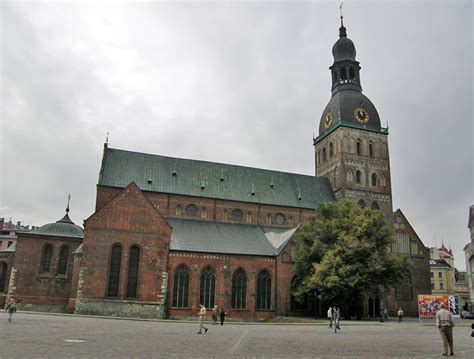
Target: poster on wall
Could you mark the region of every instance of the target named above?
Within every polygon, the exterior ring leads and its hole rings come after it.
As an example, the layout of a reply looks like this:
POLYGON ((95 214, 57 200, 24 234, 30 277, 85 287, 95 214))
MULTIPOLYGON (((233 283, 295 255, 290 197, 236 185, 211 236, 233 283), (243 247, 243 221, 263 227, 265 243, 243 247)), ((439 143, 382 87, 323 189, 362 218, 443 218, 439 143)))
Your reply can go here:
POLYGON ((453 315, 459 315, 459 309, 458 298, 457 296, 439 295, 418 295, 418 310, 420 319, 423 318, 435 318, 436 313, 439 309, 441 303, 444 303, 446 309, 450 310, 453 315))

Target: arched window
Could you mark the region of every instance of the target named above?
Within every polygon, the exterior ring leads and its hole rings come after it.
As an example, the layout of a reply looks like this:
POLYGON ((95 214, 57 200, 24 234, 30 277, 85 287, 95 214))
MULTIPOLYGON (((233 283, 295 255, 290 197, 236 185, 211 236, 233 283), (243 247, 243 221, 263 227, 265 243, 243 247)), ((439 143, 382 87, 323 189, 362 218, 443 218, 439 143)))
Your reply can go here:
POLYGON ((352 182, 353 180, 353 172, 350 168, 349 170, 348 168, 346 176, 348 182, 352 182))
POLYGON ((130 249, 129 259, 129 263, 127 281, 127 292, 126 297, 131 298, 136 298, 137 296, 138 278, 139 270, 140 248, 137 246, 132 246, 130 249))
POLYGON ((288 223, 289 227, 293 227, 294 223, 294 221, 293 217, 289 217, 288 223))
POLYGON ((357 201, 359 202, 357 203, 360 208, 365 208, 366 206, 365 202, 361 199, 362 200, 357 201))
POLYGON ((356 151, 357 155, 361 155, 361 143, 362 142, 358 141, 356 143, 356 151))
POLYGON ((7 265, 5 262, 1 262, 0 265, 0 293, 1 293, 5 292, 6 286, 7 269, 7 265))
POLYGON ((262 270, 259 274, 257 280, 257 309, 263 310, 267 310, 271 309, 271 279, 270 275, 267 270, 262 270))
POLYGON ((349 71, 350 79, 355 80, 355 70, 352 68, 350 68, 349 71))
POLYGON ((224 209, 223 214, 223 221, 228 221, 228 213, 227 209, 224 209))
POLYGON ((371 177, 371 182, 372 186, 375 186, 373 187, 377 186, 377 177, 376 173, 373 173, 371 177))
POLYGON ((381 180, 383 188, 384 187, 388 186, 387 185, 386 176, 384 175, 382 175, 382 180, 381 180))
POLYGON ((232 309, 246 309, 246 283, 247 281, 245 273, 243 270, 239 269, 234 274, 232 280, 232 309))
POLYGON ((272 224, 272 218, 271 214, 267 214, 267 224, 270 225, 272 224))
POLYGON ((51 246, 50 245, 46 245, 43 251, 43 255, 41 263, 41 273, 49 273, 51 270, 52 257, 53 251, 51 246))
POLYGON ((324 147, 322 151, 322 162, 325 162, 326 160, 326 148, 324 147))
POLYGON ((208 308, 213 308, 215 301, 215 275, 211 268, 207 267, 202 273, 200 277, 200 304, 201 304, 208 308))
POLYGON ((207 208, 205 207, 203 207, 201 211, 201 219, 207 219, 207 208))
POLYGON ((246 221, 247 223, 251 223, 252 221, 252 216, 251 212, 248 212, 246 216, 246 221))
POLYGON ((290 246, 290 250, 291 260, 293 263, 296 259, 297 253, 297 247, 295 243, 292 243, 290 246))
POLYGON ((342 80, 346 80, 347 79, 347 75, 346 70, 347 69, 343 68, 341 70, 341 78, 342 80))
POLYGON ((373 149, 373 144, 371 143, 369 143, 369 156, 372 157, 374 156, 373 149))
POLYGON ((112 247, 110 260, 109 277, 108 290, 107 295, 110 297, 117 297, 118 295, 120 272, 121 259, 122 249, 120 245, 115 245, 112 247))
POLYGON ((180 205, 177 205, 175 209, 175 213, 176 217, 180 217, 182 213, 182 209, 180 205))
POLYGON ((173 299, 172 306, 180 308, 188 308, 189 286, 189 274, 188 270, 185 266, 181 266, 176 269, 174 276, 173 291, 173 299))
POLYGON ((356 173, 356 182, 357 184, 361 184, 362 182, 362 175, 361 171, 357 170, 356 173))
POLYGON ((371 205, 371 208, 375 210, 380 210, 380 208, 379 204, 375 201, 373 201, 371 205))
POLYGON ((334 84, 337 80, 337 72, 335 69, 333 72, 333 82, 334 84))
POLYGON ((65 245, 63 245, 60 250, 59 258, 58 263, 58 274, 61 275, 66 275, 67 273, 68 264, 69 256, 69 247, 65 245))
POLYGON ((333 155, 333 145, 332 141, 329 145, 329 157, 332 157, 333 155))

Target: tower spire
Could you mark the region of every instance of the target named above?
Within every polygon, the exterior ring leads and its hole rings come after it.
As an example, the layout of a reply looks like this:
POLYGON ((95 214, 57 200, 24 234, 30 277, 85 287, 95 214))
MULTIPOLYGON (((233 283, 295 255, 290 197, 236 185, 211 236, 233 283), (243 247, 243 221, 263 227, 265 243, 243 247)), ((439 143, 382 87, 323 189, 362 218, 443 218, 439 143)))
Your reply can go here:
POLYGON ((339 30, 339 36, 340 38, 345 37, 347 37, 346 29, 343 24, 343 14, 342 12, 343 2, 341 2, 340 7, 340 14, 341 26, 339 30))
POLYGON ((69 213, 70 209, 69 210, 70 200, 71 196, 69 192, 68 197, 68 201, 66 211, 66 213, 69 213))

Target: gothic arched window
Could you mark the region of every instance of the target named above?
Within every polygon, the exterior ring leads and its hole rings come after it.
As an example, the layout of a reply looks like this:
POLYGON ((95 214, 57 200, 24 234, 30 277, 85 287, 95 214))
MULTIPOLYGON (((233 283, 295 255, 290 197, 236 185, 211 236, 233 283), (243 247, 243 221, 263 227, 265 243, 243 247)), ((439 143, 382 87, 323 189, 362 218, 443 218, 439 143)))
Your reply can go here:
POLYGON ((66 275, 67 274, 67 270, 69 257, 69 248, 67 245, 63 245, 60 250, 60 252, 58 262, 58 274, 62 275, 66 275))
POLYGON ((362 175, 361 171, 357 170, 356 173, 356 182, 357 184, 361 184, 362 182, 362 175))
POLYGON ((271 277, 267 270, 262 270, 259 274, 257 280, 257 309, 263 310, 267 310, 271 309, 271 277))
POLYGON ((355 80, 355 70, 352 68, 350 68, 349 71, 350 79, 355 80))
POLYGON ((1 293, 5 292, 6 286, 7 269, 7 265, 5 262, 1 262, 3 263, 0 263, 0 293, 1 293))
POLYGON ((371 208, 375 210, 380 210, 380 208, 379 204, 375 201, 373 201, 371 205, 371 208))
POLYGON ((333 155, 333 145, 332 141, 329 145, 329 157, 332 157, 333 155))
POLYGON ((371 143, 369 143, 369 149, 368 147, 369 151, 369 156, 372 157, 374 156, 373 149, 373 144, 371 143))
POLYGON ((241 268, 234 273, 232 280, 232 309, 246 309, 246 287, 247 281, 245 273, 241 268))
POLYGON ((357 203, 360 208, 365 208, 366 206, 365 202, 361 199, 362 200, 357 201, 359 202, 357 203))
POLYGON ((361 153, 361 143, 362 142, 358 141, 356 143, 356 151, 357 155, 361 155, 362 151, 361 153))
POLYGON ((346 70, 347 69, 343 68, 341 70, 341 78, 342 80, 346 80, 347 79, 347 75, 346 70))
POLYGON ((208 308, 213 308, 215 301, 215 275, 211 268, 207 267, 202 273, 200 277, 200 304, 201 304, 208 308))
POLYGON ((136 298, 137 296, 138 278, 139 270, 140 248, 135 245, 130 248, 128 273, 127 280, 127 292, 126 297, 131 298, 136 298))
POLYGON ((246 221, 247 223, 251 223, 252 221, 252 213, 250 212, 248 212, 246 216, 246 221))
POLYGON ((224 209, 223 214, 223 221, 228 221, 228 213, 227 209, 224 209))
POLYGON ((120 276, 120 271, 121 259, 122 249, 120 245, 117 244, 112 247, 110 261, 108 290, 107 295, 110 297, 117 297, 118 295, 119 284, 120 276))
POLYGON ((353 180, 353 172, 350 168, 349 170, 348 168, 346 176, 348 182, 352 182, 353 180))
POLYGON ((322 162, 325 162, 326 160, 326 148, 324 147, 322 151, 322 162))
POLYGON ((385 187, 387 186, 386 176, 384 175, 382 175, 382 186, 385 187))
POLYGON ((375 186, 373 187, 377 186, 377 177, 376 173, 373 173, 371 177, 371 182, 372 186, 375 186))
POLYGON ((177 205, 175 209, 175 213, 176 217, 180 217, 182 213, 182 209, 180 205, 177 205))
POLYGON ((172 305, 173 307, 184 308, 188 307, 189 287, 189 274, 188 270, 185 266, 181 266, 176 269, 174 276, 173 291, 173 298, 172 305))
POLYGON ((50 273, 51 269, 52 257, 53 251, 51 245, 47 245, 44 247, 43 254, 41 264, 41 273, 50 273))
POLYGON ((201 211, 201 219, 207 219, 207 208, 205 207, 203 207, 201 211))

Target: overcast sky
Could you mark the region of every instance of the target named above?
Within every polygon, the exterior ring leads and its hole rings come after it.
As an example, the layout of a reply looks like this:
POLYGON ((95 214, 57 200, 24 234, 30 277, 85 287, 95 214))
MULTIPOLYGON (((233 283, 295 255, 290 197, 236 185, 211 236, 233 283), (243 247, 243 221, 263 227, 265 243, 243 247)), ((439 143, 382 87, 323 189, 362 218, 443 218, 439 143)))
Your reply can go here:
MULTIPOLYGON (((63 217, 68 193, 72 195, 70 216, 78 225, 94 211, 96 187, 104 142, 108 131, 110 147, 155 154, 235 164, 314 175, 313 133, 317 135, 320 116, 330 97, 332 46, 339 36, 339 2, 318 2, 165 3, 149 2, 112 4, 57 2, 14 3, 1 1, 1 46, 0 217, 33 225, 43 225, 63 217)), ((394 209, 401 208, 426 246, 440 245, 442 240, 453 249, 458 269, 465 270, 463 247, 469 240, 467 225, 469 206, 474 203, 473 174, 473 10, 471 1, 418 1, 378 2, 344 1, 344 20, 348 35, 355 43, 363 90, 376 106, 384 126, 388 123, 394 209)))

